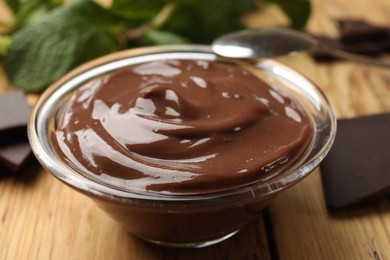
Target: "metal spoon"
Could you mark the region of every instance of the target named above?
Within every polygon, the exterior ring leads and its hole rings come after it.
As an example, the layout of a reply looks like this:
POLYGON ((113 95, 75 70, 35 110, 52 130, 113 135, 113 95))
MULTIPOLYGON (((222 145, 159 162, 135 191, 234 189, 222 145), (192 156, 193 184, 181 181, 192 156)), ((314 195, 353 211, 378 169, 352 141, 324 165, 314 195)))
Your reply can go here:
POLYGON ((256 29, 249 29, 225 35, 215 40, 212 44, 212 49, 214 53, 223 57, 241 59, 250 59, 267 58, 290 54, 302 51, 313 50, 317 50, 339 58, 350 60, 377 66, 388 68, 390 68, 390 63, 343 51, 326 46, 314 38, 301 32, 285 28, 260 28, 256 29))

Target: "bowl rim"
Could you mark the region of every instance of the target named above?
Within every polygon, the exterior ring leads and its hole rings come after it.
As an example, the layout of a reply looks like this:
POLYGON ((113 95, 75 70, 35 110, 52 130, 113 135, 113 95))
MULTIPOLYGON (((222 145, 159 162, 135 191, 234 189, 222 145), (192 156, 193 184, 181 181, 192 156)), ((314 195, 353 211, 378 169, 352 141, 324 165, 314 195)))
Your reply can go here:
POLYGON ((173 195, 139 192, 131 192, 103 185, 79 174, 63 163, 53 159, 48 150, 50 146, 48 135, 48 121, 50 116, 47 108, 54 104, 57 98, 66 94, 66 84, 79 77, 90 77, 86 74, 92 71, 99 72, 98 68, 142 57, 153 57, 153 55, 170 55, 177 54, 194 57, 213 57, 214 61, 219 57, 213 53, 209 45, 167 45, 163 46, 135 48, 110 54, 86 63, 74 69, 55 82, 44 91, 33 108, 28 125, 28 137, 34 154, 44 168, 61 181, 82 193, 97 198, 105 200, 126 202, 140 200, 144 201, 177 202, 205 201, 212 203, 235 201, 240 197, 247 199, 274 195, 280 191, 293 185, 307 176, 315 169, 328 153, 334 141, 336 133, 336 117, 330 102, 318 86, 301 74, 289 67, 271 59, 258 60, 253 64, 256 69, 273 72, 276 76, 295 84, 304 84, 313 102, 318 102, 318 104, 311 104, 320 112, 324 114, 327 124, 315 129, 315 135, 321 134, 321 143, 316 143, 311 146, 309 153, 302 165, 291 170, 287 170, 285 174, 279 174, 265 181, 234 189, 197 195, 173 195))

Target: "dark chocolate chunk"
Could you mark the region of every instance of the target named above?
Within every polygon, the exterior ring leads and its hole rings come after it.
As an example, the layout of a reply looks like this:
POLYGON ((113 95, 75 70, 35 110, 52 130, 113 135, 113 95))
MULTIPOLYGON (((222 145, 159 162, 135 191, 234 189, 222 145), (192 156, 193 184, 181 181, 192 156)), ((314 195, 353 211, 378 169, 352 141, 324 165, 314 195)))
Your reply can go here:
POLYGON ((0 95, 0 138, 3 140, 2 136, 7 135, 15 136, 12 132, 22 129, 21 131, 25 132, 26 126, 31 112, 31 108, 26 102, 25 96, 23 91, 14 91, 16 92, 11 92, 0 95))
MULTIPOLYGON (((381 55, 384 51, 386 46, 384 42, 359 42, 352 44, 345 44, 336 39, 324 36, 313 36, 326 46, 333 48, 338 49, 357 54, 368 56, 377 56, 381 55)), ((312 57, 317 61, 330 61, 337 60, 337 57, 330 55, 326 52, 319 50, 314 49, 311 53, 312 57)))
POLYGON ((330 152, 320 166, 325 198, 328 207, 337 208, 354 205, 389 195, 390 185, 390 114, 380 114, 378 115, 367 116, 351 119, 344 119, 338 120, 338 128, 335 142, 330 152))
POLYGON ((0 98, 0 162, 5 166, 11 170, 18 170, 29 157, 31 153, 31 149, 28 142, 26 126, 31 112, 31 107, 27 104, 24 93, 21 91, 16 91, 1 95, 0 98))
POLYGON ((389 32, 389 37, 386 39, 382 41, 381 40, 382 48, 383 48, 385 52, 390 52, 390 34, 389 32))
POLYGON ((378 56, 384 53, 384 47, 382 43, 383 42, 381 42, 361 41, 363 42, 357 42, 353 44, 342 44, 342 48, 341 49, 349 52, 368 56, 378 56))
POLYGON ((1 162, 4 166, 12 171, 16 171, 20 169, 24 163, 30 157, 31 153, 31 148, 29 143, 26 139, 21 141, 10 144, 4 145, 0 145, 0 160, 1 162))
POLYGON ((361 20, 356 20, 350 19, 352 20, 339 20, 338 22, 340 30, 340 38, 341 42, 346 43, 354 43, 364 41, 370 41, 377 42, 383 40, 387 38, 389 33, 389 29, 385 27, 378 26, 370 24, 365 21, 361 20))
MULTIPOLYGON (((324 36, 318 36, 314 35, 320 42, 332 48, 338 49, 357 54, 369 56, 378 56, 386 52, 390 51, 390 30, 389 28, 373 25, 361 20, 339 20, 340 37, 336 38, 332 38, 324 36)), ((314 50, 311 54, 316 61, 332 61, 337 59, 319 50, 314 50)))

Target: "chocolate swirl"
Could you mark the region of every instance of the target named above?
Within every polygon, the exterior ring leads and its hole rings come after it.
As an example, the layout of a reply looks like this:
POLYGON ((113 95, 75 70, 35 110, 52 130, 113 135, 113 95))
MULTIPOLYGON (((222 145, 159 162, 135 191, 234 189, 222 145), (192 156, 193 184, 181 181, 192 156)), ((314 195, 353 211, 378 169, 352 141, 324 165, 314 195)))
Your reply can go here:
POLYGON ((248 71, 236 66, 200 60, 167 60, 147 63, 127 68, 91 81, 74 92, 67 103, 59 110, 53 137, 53 144, 63 159, 86 175, 94 176, 112 185, 124 188, 171 193, 200 193, 229 189, 263 179, 289 165, 304 151, 312 136, 312 127, 301 107, 293 98, 270 86, 248 71))

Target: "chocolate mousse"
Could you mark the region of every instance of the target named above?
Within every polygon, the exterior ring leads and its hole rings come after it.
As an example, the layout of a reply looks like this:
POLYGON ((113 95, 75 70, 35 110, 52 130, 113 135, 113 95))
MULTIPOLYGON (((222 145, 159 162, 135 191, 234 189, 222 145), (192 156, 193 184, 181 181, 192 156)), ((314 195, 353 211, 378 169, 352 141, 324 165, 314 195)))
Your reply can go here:
POLYGON ((89 81, 74 92, 58 112, 52 137, 53 144, 58 155, 71 167, 87 177, 117 188, 141 192, 154 192, 162 194, 198 194, 232 189, 267 179, 283 170, 301 156, 310 144, 313 133, 313 127, 301 105, 290 95, 281 90, 266 83, 248 69, 234 65, 201 60, 164 60, 135 65, 89 81))

